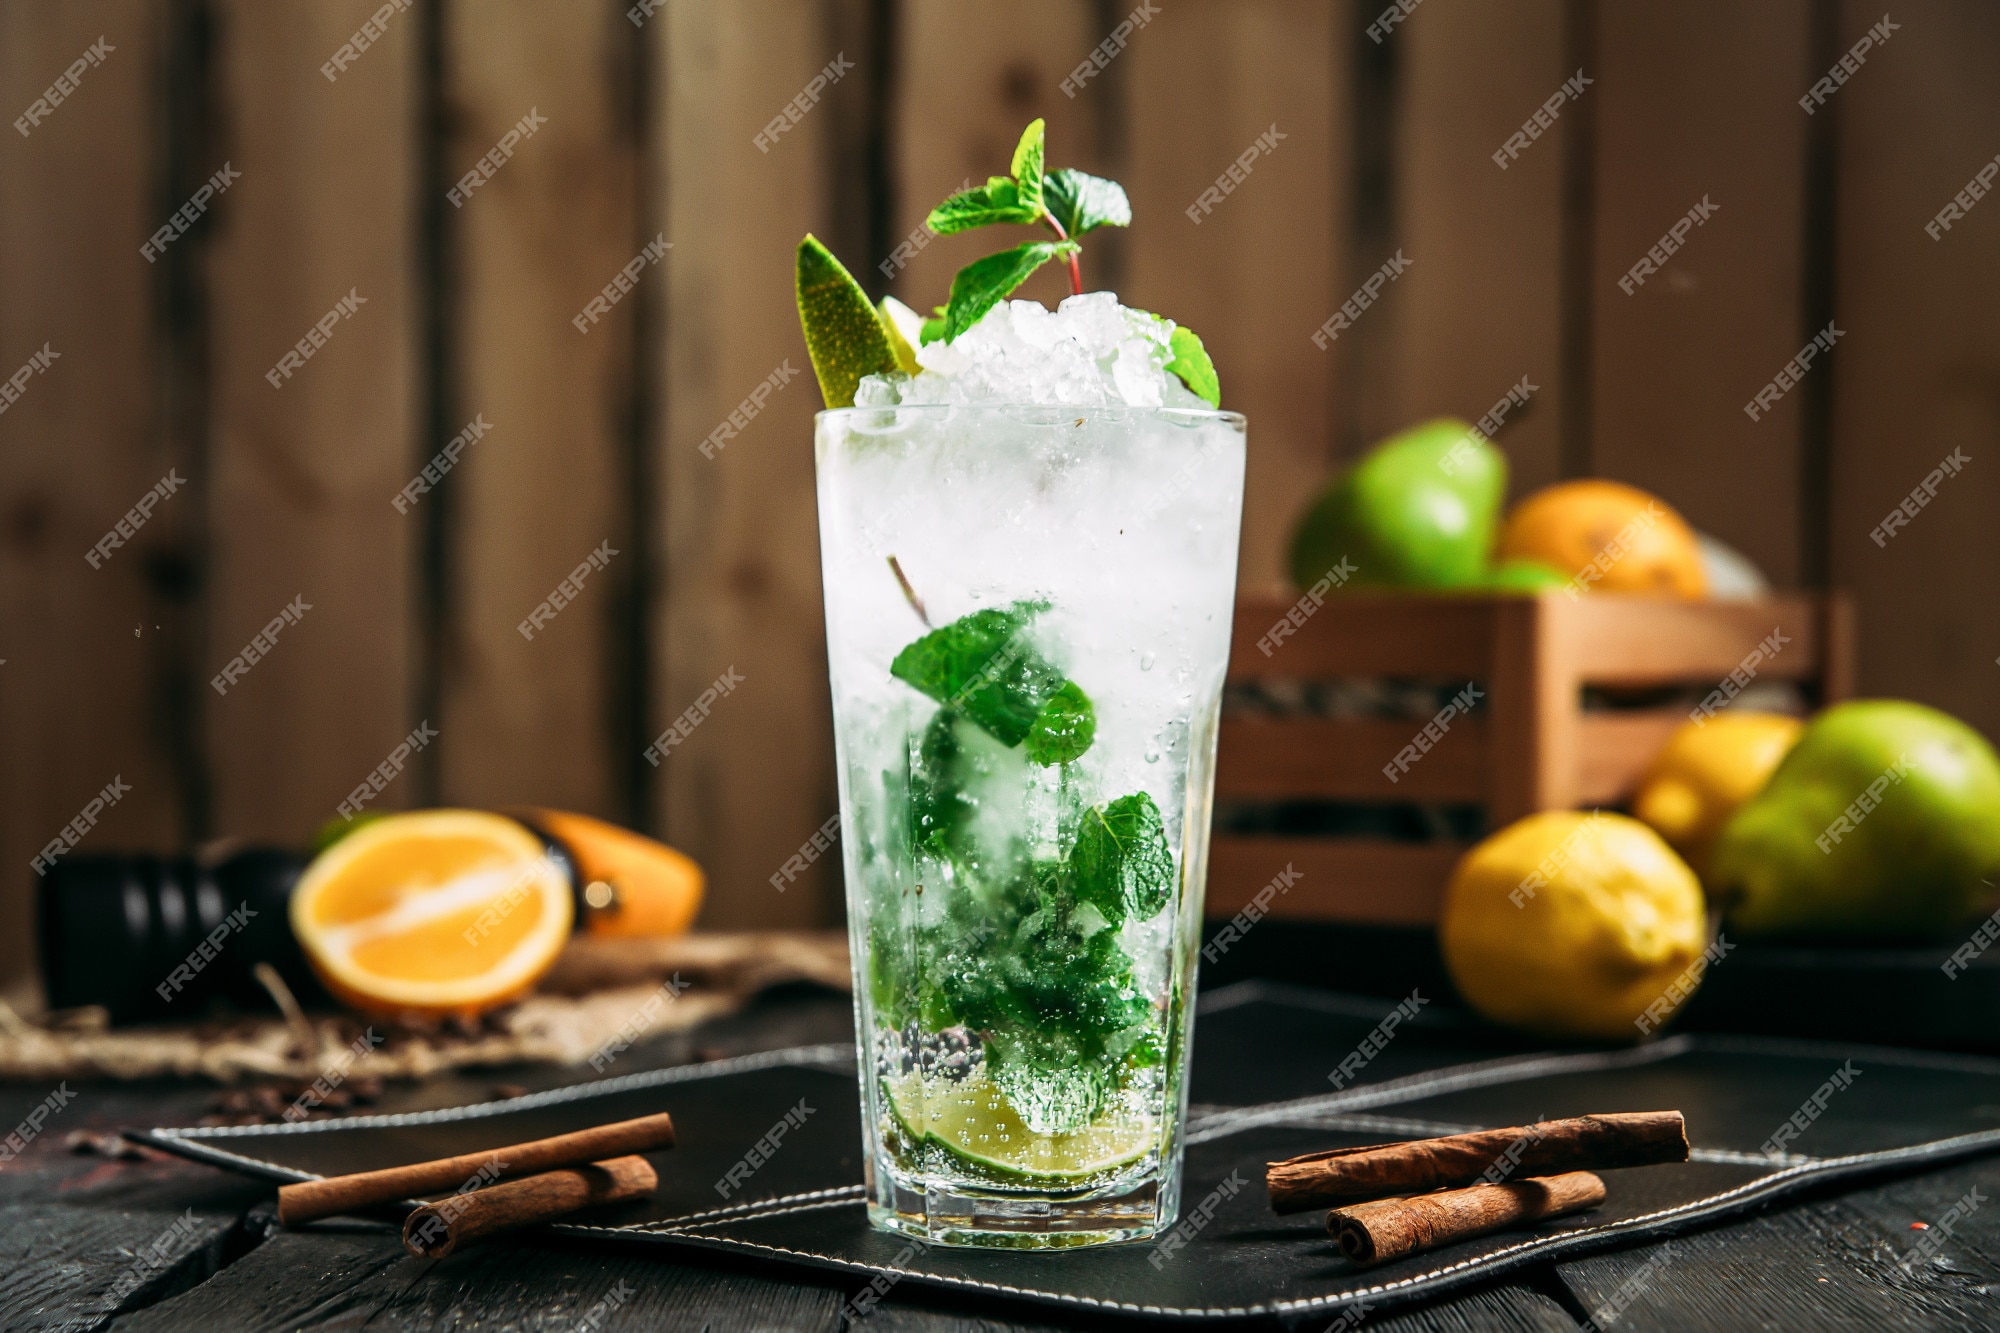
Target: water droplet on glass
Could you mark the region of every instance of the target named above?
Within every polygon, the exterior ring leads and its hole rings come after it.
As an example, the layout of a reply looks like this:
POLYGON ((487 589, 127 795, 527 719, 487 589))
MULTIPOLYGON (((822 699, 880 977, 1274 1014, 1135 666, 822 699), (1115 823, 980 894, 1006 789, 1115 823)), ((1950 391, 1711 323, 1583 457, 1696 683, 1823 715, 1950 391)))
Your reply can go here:
POLYGON ((1144 761, 1149 764, 1157 763, 1160 758, 1159 752, 1155 749, 1148 749, 1144 755, 1144 761))
POLYGON ((1155 663, 1155 654, 1148 652, 1142 655, 1139 665, 1142 671, 1149 671, 1155 663))

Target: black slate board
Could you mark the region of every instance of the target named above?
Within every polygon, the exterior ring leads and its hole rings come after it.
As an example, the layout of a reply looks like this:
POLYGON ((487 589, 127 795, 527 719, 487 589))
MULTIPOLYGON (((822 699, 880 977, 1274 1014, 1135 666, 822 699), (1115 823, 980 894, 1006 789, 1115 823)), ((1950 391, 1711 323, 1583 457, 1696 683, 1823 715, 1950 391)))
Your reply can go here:
POLYGON ((1172 1255, 1144 1243, 1046 1255, 923 1248, 868 1228, 860 1193, 860 1130, 850 1047, 819 1046, 671 1069, 451 1110, 263 1127, 153 1130, 139 1137, 165 1150, 283 1181, 477 1150, 664 1108, 676 1115, 682 1147, 653 1157, 663 1184, 654 1200, 551 1230, 606 1243, 704 1248, 783 1266, 852 1273, 858 1285, 878 1275, 976 1298, 1184 1322, 1385 1308, 1558 1258, 1658 1239, 1831 1179, 1909 1171, 2000 1148, 2000 1060, 1841 1044, 1684 1035, 1633 1050, 1499 1053, 1468 1026, 1426 1012, 1401 1030, 1357 1086, 1326 1093, 1325 1074, 1372 1029, 1385 1004, 1252 983, 1207 996, 1198 1025, 1184 1212, 1234 1178, 1248 1184, 1215 1207, 1213 1221, 1172 1255), (1315 1215, 1279 1219, 1268 1211, 1260 1181, 1264 1162, 1298 1152, 1574 1114, 1671 1108, 1687 1111, 1695 1162, 1605 1173, 1610 1196, 1603 1209, 1527 1232, 1490 1236, 1370 1270, 1356 1269, 1337 1254, 1315 1215), (713 1184, 780 1115, 803 1100, 813 1113, 751 1181, 750 1203, 718 1205, 713 1184), (1848 1061, 1858 1073, 1776 1162, 1758 1152, 1765 1139, 1848 1061))

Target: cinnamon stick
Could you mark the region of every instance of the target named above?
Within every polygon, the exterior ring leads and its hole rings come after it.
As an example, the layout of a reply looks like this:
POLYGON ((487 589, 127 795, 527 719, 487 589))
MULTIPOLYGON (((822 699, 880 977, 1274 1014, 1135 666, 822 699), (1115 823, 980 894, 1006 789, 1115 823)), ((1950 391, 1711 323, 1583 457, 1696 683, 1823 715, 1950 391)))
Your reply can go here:
POLYGON ((1526 1179, 1359 1204, 1329 1212, 1326 1225, 1346 1257, 1360 1264, 1375 1264, 1427 1251, 1445 1244, 1592 1208, 1605 1200, 1604 1182, 1592 1172, 1580 1171, 1552 1176, 1526 1179))
POLYGON ((482 1189, 473 1189, 415 1209, 406 1220, 402 1239, 407 1250, 418 1257, 443 1258, 466 1242, 536 1223, 554 1220, 588 1207, 645 1197, 657 1188, 657 1174, 644 1157, 633 1155, 535 1174, 482 1189))
POLYGON ((1347 1203, 1472 1184, 1499 1167, 1499 1178, 1509 1175, 1545 1175, 1687 1161, 1689 1152, 1683 1115, 1678 1111, 1594 1115, 1406 1142, 1330 1150, 1267 1164, 1267 1185, 1273 1210, 1284 1215, 1347 1203))
POLYGON ((669 1114, 659 1113, 542 1139, 442 1159, 288 1185, 279 1189, 279 1220, 291 1226, 368 1206, 458 1189, 470 1181, 481 1183, 674 1146, 674 1128, 669 1114))

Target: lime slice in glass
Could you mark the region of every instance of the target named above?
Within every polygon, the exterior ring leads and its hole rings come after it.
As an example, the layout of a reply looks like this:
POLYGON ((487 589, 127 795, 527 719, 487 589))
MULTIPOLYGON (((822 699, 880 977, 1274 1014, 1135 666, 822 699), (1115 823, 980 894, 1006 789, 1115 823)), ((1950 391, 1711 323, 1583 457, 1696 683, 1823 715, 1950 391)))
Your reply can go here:
POLYGON ((901 1128, 913 1139, 928 1141, 998 1177, 1023 1182, 1078 1182, 1104 1175, 1141 1158, 1154 1147, 1156 1126, 1150 1116, 1115 1110, 1079 1130, 1040 1136, 1028 1129, 1012 1105, 981 1070, 958 1082, 935 1078, 926 1084, 915 1071, 883 1082, 888 1103, 901 1128))

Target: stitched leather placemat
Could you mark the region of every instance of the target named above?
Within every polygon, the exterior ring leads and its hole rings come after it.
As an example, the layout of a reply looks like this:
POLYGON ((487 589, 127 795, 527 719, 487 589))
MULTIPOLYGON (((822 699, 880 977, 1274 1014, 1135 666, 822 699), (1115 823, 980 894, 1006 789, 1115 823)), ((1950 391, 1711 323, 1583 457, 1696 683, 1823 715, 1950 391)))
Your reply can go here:
POLYGON ((1249 982, 1206 997, 1199 1017, 1179 1247, 1139 1243, 1054 1254, 921 1247, 869 1227, 862 1202, 860 1125, 851 1046, 810 1047, 640 1074, 471 1107, 276 1126, 152 1130, 142 1140, 183 1155, 285 1181, 470 1152, 663 1109, 676 1116, 681 1146, 652 1157, 662 1183, 653 1200, 552 1229, 607 1242, 704 1248, 851 1276, 856 1289, 904 1281, 973 1296, 1179 1322, 1312 1314, 1401 1304, 1559 1256, 1651 1240, 1755 1207, 1806 1185, 1846 1176, 1916 1170, 2000 1147, 2000 1060, 1828 1043, 1686 1035, 1612 1052, 1507 1050, 1446 1014, 1419 1012, 1346 1088, 1330 1091, 1327 1079, 1390 1005, 1249 982), (1488 1236, 1375 1268, 1359 1269, 1340 1256, 1315 1213, 1281 1219, 1270 1212, 1261 1179, 1265 1162, 1303 1152, 1579 1114, 1681 1108, 1695 1149, 1692 1163, 1606 1172, 1605 1206, 1528 1231, 1488 1236), (718 1184, 752 1144, 789 1115, 790 1129, 744 1184, 719 1197, 718 1184), (1776 1159, 1762 1148, 1787 1123, 1795 1129, 1776 1159))

